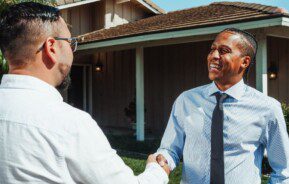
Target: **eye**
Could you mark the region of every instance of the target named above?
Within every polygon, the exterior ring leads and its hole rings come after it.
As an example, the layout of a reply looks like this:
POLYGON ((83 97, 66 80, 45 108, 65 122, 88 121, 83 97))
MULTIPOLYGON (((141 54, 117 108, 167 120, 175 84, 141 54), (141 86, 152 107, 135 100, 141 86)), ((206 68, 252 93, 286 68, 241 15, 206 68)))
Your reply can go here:
POLYGON ((230 50, 226 48, 220 48, 219 51, 221 55, 228 53, 230 53, 230 50))
POLYGON ((210 52, 211 53, 215 51, 217 49, 213 47, 211 47, 210 52))

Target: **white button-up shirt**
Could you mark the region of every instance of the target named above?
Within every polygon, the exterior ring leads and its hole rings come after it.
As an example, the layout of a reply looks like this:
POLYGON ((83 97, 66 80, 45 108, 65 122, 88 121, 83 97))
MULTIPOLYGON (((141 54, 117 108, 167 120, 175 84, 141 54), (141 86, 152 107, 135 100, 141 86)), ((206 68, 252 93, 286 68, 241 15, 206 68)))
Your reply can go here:
POLYGON ((67 184, 79 183, 90 184, 135 184, 139 183, 152 184, 163 184, 168 182, 168 178, 165 172, 158 164, 154 163, 148 164, 144 173, 138 176, 134 176, 133 172, 130 168, 126 166, 122 160, 111 147, 105 136, 97 124, 90 115, 63 102, 62 98, 58 91, 52 86, 34 77, 21 75, 4 75, 0 87, 0 184, 44 183, 67 184))

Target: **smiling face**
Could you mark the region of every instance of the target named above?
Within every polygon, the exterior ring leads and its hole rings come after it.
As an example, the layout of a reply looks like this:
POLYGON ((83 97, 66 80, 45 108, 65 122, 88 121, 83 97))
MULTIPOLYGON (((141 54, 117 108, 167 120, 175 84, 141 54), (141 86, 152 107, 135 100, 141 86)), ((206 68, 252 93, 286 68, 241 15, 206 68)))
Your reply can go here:
POLYGON ((245 70, 248 66, 250 62, 250 56, 243 56, 241 47, 242 37, 236 33, 228 32, 221 32, 216 38, 211 47, 211 50, 207 58, 209 75, 210 80, 214 81, 218 86, 222 88, 222 86, 227 86, 226 88, 230 87, 235 84, 239 82, 242 78, 245 70))

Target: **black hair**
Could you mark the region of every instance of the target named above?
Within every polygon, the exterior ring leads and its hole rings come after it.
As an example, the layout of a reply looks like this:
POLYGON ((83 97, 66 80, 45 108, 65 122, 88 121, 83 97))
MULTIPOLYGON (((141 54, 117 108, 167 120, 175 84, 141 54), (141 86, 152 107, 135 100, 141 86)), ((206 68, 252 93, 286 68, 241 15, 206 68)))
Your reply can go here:
MULTIPOLYGON (((43 32, 47 31, 47 25, 44 31, 45 26, 41 26, 45 23, 50 23, 58 21, 60 17, 60 13, 58 9, 54 7, 45 5, 39 3, 31 2, 22 2, 24 3, 15 4, 10 6, 6 9, 1 12, 0 19, 0 47, 5 57, 7 53, 13 56, 20 52, 23 52, 23 44, 27 44, 34 43, 43 33, 43 32)), ((50 29, 53 30, 53 28, 50 29)))
POLYGON ((228 29, 224 29, 221 33, 226 32, 230 32, 235 33, 242 36, 245 40, 243 40, 242 44, 241 42, 241 46, 243 51, 243 56, 249 56, 251 59, 250 65, 247 68, 244 75, 246 76, 246 81, 248 84, 249 76, 249 71, 252 65, 255 64, 256 60, 256 56, 258 47, 258 43, 255 37, 250 33, 246 31, 235 28, 226 28, 228 29))

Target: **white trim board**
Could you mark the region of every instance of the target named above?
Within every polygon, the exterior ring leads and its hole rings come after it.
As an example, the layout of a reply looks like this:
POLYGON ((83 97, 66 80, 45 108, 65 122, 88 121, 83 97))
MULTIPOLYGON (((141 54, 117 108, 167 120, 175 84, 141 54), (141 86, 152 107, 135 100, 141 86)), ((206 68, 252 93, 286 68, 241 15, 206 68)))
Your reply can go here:
POLYGON ((129 44, 134 44, 142 42, 158 41, 166 39, 172 39, 186 37, 195 36, 199 36, 218 33, 226 28, 231 27, 233 27, 245 30, 247 29, 266 28, 264 27, 281 26, 285 23, 287 22, 288 18, 280 17, 279 18, 275 18, 263 20, 253 21, 240 23, 236 23, 224 25, 209 27, 203 28, 199 28, 184 30, 176 31, 172 31, 161 33, 155 33, 144 35, 135 36, 124 38, 120 38, 111 40, 101 41, 84 44, 79 46, 78 50, 80 51, 84 50, 95 49, 114 46, 119 46, 129 44))
POLYGON ((84 0, 79 2, 62 5, 56 7, 61 10, 69 8, 83 5, 91 3, 101 1, 99 0, 84 0))
POLYGON ((287 17, 283 17, 282 26, 286 26, 289 27, 289 18, 287 17))
POLYGON ((130 0, 116 0, 116 4, 122 4, 123 3, 130 2, 130 0))
POLYGON ((162 13, 153 8, 145 2, 142 0, 134 0, 137 2, 142 5, 146 8, 153 12, 153 13, 157 14, 161 14, 162 13))

